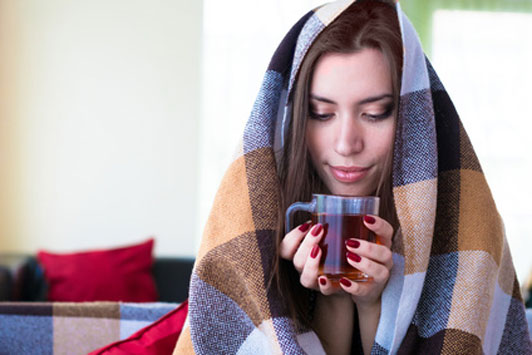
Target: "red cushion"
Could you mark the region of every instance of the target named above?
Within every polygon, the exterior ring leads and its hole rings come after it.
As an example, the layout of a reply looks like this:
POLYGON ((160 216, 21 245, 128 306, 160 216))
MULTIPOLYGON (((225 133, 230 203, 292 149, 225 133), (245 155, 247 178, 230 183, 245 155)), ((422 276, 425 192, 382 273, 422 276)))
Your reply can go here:
POLYGON ((44 269, 44 274, 49 286, 48 293, 48 301, 80 302, 85 301, 113 301, 136 302, 152 302, 157 300, 157 292, 152 273, 153 258, 152 253, 154 239, 139 244, 115 249, 90 251, 67 254, 58 254, 40 251, 37 257, 44 269))
POLYGON ((188 301, 185 301, 177 308, 168 313, 155 322, 141 329, 126 339, 112 343, 100 349, 93 351, 88 355, 105 355, 132 354, 157 355, 162 354, 172 354, 179 336, 182 330, 188 311, 188 301))

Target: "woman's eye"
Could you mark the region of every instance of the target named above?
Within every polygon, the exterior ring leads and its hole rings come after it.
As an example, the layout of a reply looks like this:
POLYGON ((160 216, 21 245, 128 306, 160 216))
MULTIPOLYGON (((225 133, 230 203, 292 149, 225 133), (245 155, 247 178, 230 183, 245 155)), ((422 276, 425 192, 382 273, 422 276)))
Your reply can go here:
POLYGON ((377 114, 373 114, 365 113, 364 116, 373 121, 376 121, 383 120, 391 116, 393 112, 393 107, 389 107, 382 113, 377 114))
POLYGON ((315 112, 311 110, 309 113, 310 118, 318 120, 322 120, 323 121, 327 120, 333 116, 333 114, 320 114, 315 112))

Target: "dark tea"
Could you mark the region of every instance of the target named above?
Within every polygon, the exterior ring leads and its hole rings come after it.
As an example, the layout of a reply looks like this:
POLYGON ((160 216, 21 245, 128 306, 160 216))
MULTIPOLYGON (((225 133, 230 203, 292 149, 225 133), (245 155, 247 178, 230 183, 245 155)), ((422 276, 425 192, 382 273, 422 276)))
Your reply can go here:
POLYGON ((352 214, 334 214, 321 213, 317 214, 312 214, 312 224, 321 223, 324 229, 324 235, 319 244, 322 251, 322 256, 319 269, 319 274, 324 275, 330 280, 337 283, 343 276, 354 281, 364 281, 368 279, 365 274, 348 264, 346 255, 347 251, 345 241, 351 238, 356 238, 375 242, 375 234, 365 227, 363 220, 364 215, 352 214))

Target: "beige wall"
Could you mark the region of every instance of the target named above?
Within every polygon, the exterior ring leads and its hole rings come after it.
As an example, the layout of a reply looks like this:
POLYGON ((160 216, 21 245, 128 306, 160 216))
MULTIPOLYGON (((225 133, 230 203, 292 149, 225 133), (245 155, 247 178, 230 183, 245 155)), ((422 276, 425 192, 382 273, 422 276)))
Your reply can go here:
POLYGON ((201 1, 59 0, 0 0, 0 251, 16 251, 33 252, 40 247, 60 251, 113 246, 137 242, 149 236, 156 236, 156 254, 191 255, 195 251, 198 179, 197 146, 200 98, 201 1))

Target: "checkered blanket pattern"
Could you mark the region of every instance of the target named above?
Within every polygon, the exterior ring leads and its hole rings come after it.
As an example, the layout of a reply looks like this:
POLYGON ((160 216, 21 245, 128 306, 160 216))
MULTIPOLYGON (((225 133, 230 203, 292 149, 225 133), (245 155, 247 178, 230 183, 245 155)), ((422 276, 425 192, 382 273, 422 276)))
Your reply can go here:
MULTIPOLYGON (((382 296, 382 313, 372 350, 373 354, 407 353, 478 354, 531 354, 532 350, 524 309, 503 226, 479 162, 451 100, 423 52, 417 34, 396 2, 404 46, 404 61, 393 170, 393 192, 402 232, 393 245, 394 269, 382 296)), ((274 252, 274 237, 277 224, 278 179, 276 173, 275 151, 282 145, 283 132, 290 119, 290 103, 286 100, 303 57, 317 35, 354 1, 344 0, 328 4, 308 13, 290 30, 273 56, 243 135, 240 153, 229 168, 219 188, 205 232, 191 280, 189 318, 174 353, 227 354, 324 353, 315 333, 300 333, 288 317, 274 288, 267 288, 274 252)))
POLYGON ((42 303, 24 302, 1 302, 0 307, 0 355, 27 355, 66 354, 70 355, 85 354, 109 344, 127 338, 132 334, 155 321, 179 305, 171 303, 129 303, 107 302, 84 302, 80 303, 46 302, 42 303))

